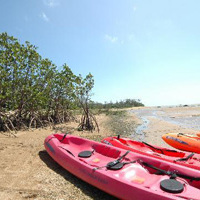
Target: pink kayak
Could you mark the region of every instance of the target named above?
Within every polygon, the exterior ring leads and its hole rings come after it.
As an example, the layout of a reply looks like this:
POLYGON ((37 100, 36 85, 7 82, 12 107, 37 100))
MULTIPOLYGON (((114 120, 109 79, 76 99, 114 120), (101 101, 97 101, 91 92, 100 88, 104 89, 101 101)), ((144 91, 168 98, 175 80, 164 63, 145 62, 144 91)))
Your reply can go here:
POLYGON ((105 138, 100 142, 110 145, 124 149, 144 154, 145 155, 153 157, 157 157, 163 160, 167 160, 167 161, 171 162, 188 167, 200 170, 200 154, 196 154, 192 153, 178 151, 153 145, 149 144, 145 142, 141 142, 129 139, 130 138, 124 138, 113 136, 115 137, 109 137, 105 138))
POLYGON ((70 135, 60 134, 52 134, 45 139, 44 145, 48 153, 57 163, 70 172, 81 179, 106 192, 121 199, 128 200, 145 200, 149 199, 154 200, 200 200, 200 171, 182 166, 152 157, 147 156, 139 153, 127 151, 122 149, 86 139, 70 135))

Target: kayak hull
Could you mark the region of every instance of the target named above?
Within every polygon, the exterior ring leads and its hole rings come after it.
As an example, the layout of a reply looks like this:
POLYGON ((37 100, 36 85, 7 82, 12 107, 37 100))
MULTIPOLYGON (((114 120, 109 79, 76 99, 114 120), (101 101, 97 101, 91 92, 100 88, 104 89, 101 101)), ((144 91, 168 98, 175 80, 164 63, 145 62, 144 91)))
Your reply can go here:
POLYGON ((185 151, 191 152, 200 153, 200 138, 196 136, 186 134, 178 133, 167 133, 162 136, 162 138, 166 143, 175 148, 178 149, 185 151))
POLYGON ((109 137, 105 138, 100 142, 110 145, 135 152, 141 153, 148 156, 154 157, 174 163, 181 165, 199 170, 200 170, 200 155, 198 154, 191 155, 191 153, 178 151, 160 147, 155 145, 150 145, 144 142, 135 141, 128 138, 120 138, 113 136, 115 137, 109 137), (188 160, 185 158, 189 157, 188 160))
POLYGON ((166 175, 157 175, 150 169, 145 168, 140 162, 141 160, 157 166, 161 166, 166 170, 174 170, 191 175, 200 177, 200 172, 196 170, 180 167, 165 161, 161 162, 159 159, 149 158, 143 155, 131 152, 124 159, 124 161, 135 161, 134 163, 126 164, 121 170, 110 170, 104 167, 107 163, 117 159, 127 151, 122 149, 121 149, 78 137, 67 135, 65 138, 64 134, 55 134, 48 136, 45 140, 44 145, 49 155, 60 165, 71 173, 92 185, 108 193, 121 199, 128 200, 134 199, 135 200, 144 200, 148 199, 161 200, 181 200, 183 196, 186 200, 192 197, 196 200, 199 195, 200 197, 200 184, 196 181, 187 181, 177 177, 177 180, 184 184, 184 191, 178 194, 173 194, 163 191, 160 187, 160 181, 170 178, 166 175), (94 151, 90 158, 79 158, 79 153, 86 150, 94 151), (97 167, 101 167, 101 169, 96 169, 97 167))

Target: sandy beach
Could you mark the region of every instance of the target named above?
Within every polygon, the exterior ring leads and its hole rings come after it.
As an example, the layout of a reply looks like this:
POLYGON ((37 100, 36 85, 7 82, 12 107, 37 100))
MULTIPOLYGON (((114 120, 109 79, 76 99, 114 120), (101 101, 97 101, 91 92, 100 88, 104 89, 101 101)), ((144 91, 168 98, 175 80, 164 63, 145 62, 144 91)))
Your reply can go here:
MULTIPOLYGON (((130 112, 134 114, 138 119, 142 127, 142 130, 139 129, 139 130, 137 134, 137 130, 136 128, 136 135, 137 139, 146 141, 159 146, 169 147, 161 138, 162 135, 166 133, 172 132, 187 133, 194 134, 200 132, 200 107, 196 106, 189 106, 187 107, 160 107, 162 108, 152 107, 146 108, 132 109, 130 112), (139 137, 138 138, 138 134, 142 136, 139 137)), ((139 126, 137 127, 139 128, 141 127, 139 126)))
MULTIPOLYGON (((94 137, 102 138, 113 133, 106 124, 109 116, 101 115, 97 117, 100 128, 100 133, 95 132, 91 133, 85 132, 79 132, 74 129, 77 125, 77 122, 72 122, 66 125, 60 125, 54 131, 50 128, 44 129, 39 129, 31 131, 21 131, 17 133, 17 137, 8 137, 8 134, 0 134, 0 199, 8 200, 19 199, 53 200, 90 199, 105 199, 107 200, 115 198, 82 181, 66 171, 51 159, 44 149, 43 143, 46 136, 54 132, 68 131, 75 135, 79 135, 83 137, 96 138, 94 137)), ((149 143, 162 146, 170 147, 162 141, 161 136, 165 133, 170 132, 195 133, 200 132, 200 107, 194 106, 188 106, 186 107, 163 107, 135 108, 127 110, 133 123, 138 123, 137 127, 133 133, 129 133, 129 136, 138 140, 143 140, 149 143)))

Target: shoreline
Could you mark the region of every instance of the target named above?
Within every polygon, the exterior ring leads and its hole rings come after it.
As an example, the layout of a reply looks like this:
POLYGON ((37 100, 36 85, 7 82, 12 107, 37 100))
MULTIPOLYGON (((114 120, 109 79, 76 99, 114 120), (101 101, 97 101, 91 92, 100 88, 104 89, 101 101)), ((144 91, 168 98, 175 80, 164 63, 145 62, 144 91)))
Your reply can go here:
POLYGON ((191 106, 189 107, 165 107, 157 108, 153 107, 134 109, 135 113, 134 114, 139 120, 142 116, 143 117, 149 121, 147 126, 145 130, 143 130, 144 134, 145 134, 144 141, 150 143, 154 144, 158 146, 164 146, 162 147, 172 148, 172 147, 166 144, 161 138, 162 135, 166 133, 173 132, 177 132, 195 134, 199 132, 200 132, 200 127, 199 128, 200 121, 200 107, 195 106, 191 106), (196 127, 194 130, 195 125, 196 123, 196 127), (199 130, 198 132, 198 126, 199 130), (184 119, 189 119, 187 120, 184 119))

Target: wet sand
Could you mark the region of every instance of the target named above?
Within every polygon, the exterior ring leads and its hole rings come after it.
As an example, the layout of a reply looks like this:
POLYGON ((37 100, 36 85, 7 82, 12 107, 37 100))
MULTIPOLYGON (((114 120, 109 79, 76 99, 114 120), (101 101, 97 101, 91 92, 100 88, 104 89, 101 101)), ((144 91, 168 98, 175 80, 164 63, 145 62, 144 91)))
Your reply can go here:
POLYGON ((140 125, 139 124, 135 131, 136 132, 132 135, 133 139, 135 136, 138 137, 138 140, 143 140, 150 143, 160 146, 169 147, 161 138, 162 135, 166 133, 173 132, 187 133, 194 134, 200 132, 200 107, 198 106, 192 106, 188 107, 160 107, 162 108, 154 107, 135 108, 129 111, 138 118, 140 125), (137 136, 139 135, 140 137, 137 136))

